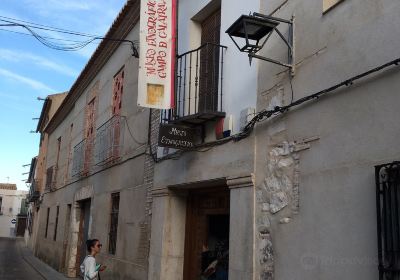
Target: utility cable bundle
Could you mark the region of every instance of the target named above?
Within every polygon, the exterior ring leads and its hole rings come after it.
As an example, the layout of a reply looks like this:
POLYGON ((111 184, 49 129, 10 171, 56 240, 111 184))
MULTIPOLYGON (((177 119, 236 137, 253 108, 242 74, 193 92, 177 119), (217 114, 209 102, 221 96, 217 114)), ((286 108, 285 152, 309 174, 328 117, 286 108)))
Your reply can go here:
MULTIPOLYGON (((19 27, 23 28, 30 33, 15 32, 16 33, 26 35, 30 35, 37 39, 39 42, 47 47, 60 51, 77 51, 82 49, 95 41, 100 40, 106 40, 110 41, 124 43, 128 43, 132 46, 133 56, 138 57, 138 52, 136 47, 137 41, 132 41, 124 39, 111 38, 79 32, 43 25, 25 21, 2 16, 0 16, 0 27, 19 27), (82 41, 76 40, 61 39, 43 36, 36 32, 36 29, 66 34, 70 35, 84 37, 88 39, 82 41), (54 42, 55 40, 68 42, 70 43, 58 43, 54 42)), ((1 30, 13 32, 13 31, 5 29, 1 29, 1 30)))

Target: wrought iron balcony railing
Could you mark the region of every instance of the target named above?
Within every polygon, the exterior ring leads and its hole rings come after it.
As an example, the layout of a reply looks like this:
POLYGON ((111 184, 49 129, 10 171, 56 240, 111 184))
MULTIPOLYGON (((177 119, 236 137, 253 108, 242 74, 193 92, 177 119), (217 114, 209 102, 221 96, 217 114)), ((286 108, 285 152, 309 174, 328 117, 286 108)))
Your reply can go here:
POLYGON ((212 120, 225 117, 223 106, 223 80, 224 54, 227 47, 210 43, 206 43, 198 48, 180 55, 177 57, 176 84, 174 103, 174 108, 169 110, 163 110, 161 116, 162 122, 194 124, 200 124, 212 120))
POLYGON ((123 117, 115 115, 97 129, 95 144, 95 159, 96 165, 102 165, 119 160, 120 159, 123 147, 125 124, 123 117))
POLYGON ((72 170, 72 177, 80 176, 84 175, 90 171, 92 157, 93 141, 94 140, 88 139, 84 139, 74 147, 73 155, 72 170))
POLYGON ((38 191, 37 190, 38 181, 37 180, 33 180, 31 184, 29 192, 27 196, 27 201, 29 202, 33 202, 37 201, 40 197, 40 192, 38 191))
POLYGON ((45 189, 49 191, 50 191, 54 190, 55 184, 55 168, 56 167, 52 166, 48 168, 47 167, 46 174, 46 182, 45 189))

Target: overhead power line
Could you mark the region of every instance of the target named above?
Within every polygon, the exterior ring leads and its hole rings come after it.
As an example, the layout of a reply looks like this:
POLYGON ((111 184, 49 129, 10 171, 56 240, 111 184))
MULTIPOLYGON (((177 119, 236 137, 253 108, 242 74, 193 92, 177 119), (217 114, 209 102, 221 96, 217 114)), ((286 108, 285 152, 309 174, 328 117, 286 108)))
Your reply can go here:
MULTIPOLYGON (((42 38, 53 40, 59 41, 72 42, 82 42, 82 40, 65 39, 52 37, 46 36, 42 36, 42 38)), ((0 31, 4 31, 17 34, 24 35, 32 37, 34 37, 31 33, 27 33, 15 31, 2 28, 0 28, 0 31)))
POLYGON ((9 17, 4 16, 0 16, 0 20, 5 22, 12 23, 20 23, 25 25, 29 27, 43 30, 56 32, 79 36, 88 37, 101 37, 101 35, 90 34, 82 32, 70 30, 62 28, 45 25, 28 21, 26 21, 9 17))
POLYGON ((97 36, 90 35, 79 32, 72 31, 64 29, 56 28, 50 28, 46 27, 38 26, 38 24, 25 24, 20 21, 14 21, 2 19, 0 15, 0 22, 3 22, 3 24, 0 23, 0 27, 21 27, 25 29, 42 44, 49 48, 61 51, 76 51, 82 49, 91 43, 98 40, 104 40, 122 43, 127 43, 131 44, 133 56, 137 57, 139 56, 138 51, 136 45, 138 41, 134 41, 123 39, 113 38, 97 36), (90 38, 83 41, 70 41, 70 43, 56 43, 47 37, 41 35, 33 29, 45 30, 54 32, 65 33, 71 35, 82 36, 90 38))

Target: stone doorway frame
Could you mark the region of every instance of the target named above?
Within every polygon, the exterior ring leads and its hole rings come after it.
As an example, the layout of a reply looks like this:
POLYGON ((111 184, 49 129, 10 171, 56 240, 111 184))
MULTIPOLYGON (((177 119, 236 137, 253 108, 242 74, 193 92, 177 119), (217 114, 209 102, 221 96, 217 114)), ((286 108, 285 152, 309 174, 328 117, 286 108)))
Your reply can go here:
POLYGON ((152 192, 153 200, 148 279, 151 280, 183 280, 184 252, 186 220, 186 199, 188 190, 194 188, 206 188, 224 184, 228 186, 230 195, 230 235, 229 242, 230 246, 229 259, 229 280, 255 279, 255 262, 254 264, 255 254, 254 243, 255 237, 255 195, 254 174, 246 174, 237 176, 221 178, 162 187, 154 188, 152 192))
MULTIPOLYGON (((91 200, 91 208, 90 210, 92 214, 94 191, 93 186, 89 185, 81 188, 76 191, 74 196, 74 200, 71 207, 71 212, 69 236, 70 243, 67 255, 68 256, 67 265, 67 276, 72 278, 77 277, 78 273, 76 264, 78 253, 79 231, 80 227, 81 215, 81 202, 85 200, 91 200)), ((90 236, 92 220, 92 216, 90 214, 89 223, 89 236, 90 236)))

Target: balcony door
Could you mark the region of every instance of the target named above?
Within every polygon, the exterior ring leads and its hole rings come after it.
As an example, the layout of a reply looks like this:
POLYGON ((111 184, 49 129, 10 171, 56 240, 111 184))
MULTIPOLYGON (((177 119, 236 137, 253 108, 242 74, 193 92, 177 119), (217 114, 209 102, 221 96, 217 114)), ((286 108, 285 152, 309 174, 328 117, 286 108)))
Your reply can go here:
POLYGON ((211 43, 202 49, 200 54, 201 58, 200 64, 199 105, 199 112, 217 111, 218 105, 218 88, 219 66, 219 54, 220 50, 216 45, 220 44, 221 13, 221 12, 220 8, 204 20, 201 24, 202 31, 201 36, 201 45, 211 43))

